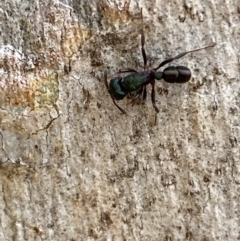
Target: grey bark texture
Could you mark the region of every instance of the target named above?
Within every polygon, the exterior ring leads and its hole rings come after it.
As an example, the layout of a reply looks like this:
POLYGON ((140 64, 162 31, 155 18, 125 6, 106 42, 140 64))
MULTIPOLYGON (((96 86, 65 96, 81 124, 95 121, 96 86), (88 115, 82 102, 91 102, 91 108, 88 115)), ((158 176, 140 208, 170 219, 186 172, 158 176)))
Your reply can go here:
POLYGON ((133 1, 101 0, 24 1, 7 0, 0 3, 0 155, 0 240, 55 240, 59 241, 98 240, 206 240, 240 240, 240 156, 239 152, 240 130, 240 85, 239 81, 240 1, 208 0, 165 0, 133 1), (127 98, 117 103, 128 112, 124 116, 114 105, 104 85, 103 72, 107 68, 109 80, 117 75, 118 69, 131 68, 142 70, 143 66, 140 44, 141 22, 140 10, 142 9, 147 53, 149 66, 157 66, 162 60, 185 51, 216 43, 215 47, 187 55, 171 64, 187 66, 192 72, 192 78, 186 85, 169 84, 163 81, 156 83, 156 100, 160 111, 157 115, 151 105, 149 86, 145 106, 139 100, 133 105, 131 100, 127 98))

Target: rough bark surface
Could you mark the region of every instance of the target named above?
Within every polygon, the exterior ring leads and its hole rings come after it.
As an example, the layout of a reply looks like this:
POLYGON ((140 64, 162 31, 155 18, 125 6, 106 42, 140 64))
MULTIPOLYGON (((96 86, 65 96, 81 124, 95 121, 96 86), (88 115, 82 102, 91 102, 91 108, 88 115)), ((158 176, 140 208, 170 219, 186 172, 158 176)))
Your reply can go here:
POLYGON ((240 236, 240 193, 240 157, 239 151, 240 129, 239 125, 240 115, 239 55, 240 37, 240 1, 186 0, 122 1, 112 0, 26 1, 5 0, 0 2, 0 158, 0 240, 162 240, 238 240, 240 236), (158 82, 156 88, 156 100, 161 113, 155 114, 149 95, 146 104, 136 103, 132 105, 128 98, 117 103, 128 112, 124 116, 113 104, 103 82, 103 71, 107 68, 109 79, 114 77, 119 69, 129 67, 141 70, 143 65, 140 46, 141 17, 139 13, 143 9, 144 27, 149 65, 155 66, 165 58, 216 42, 216 47, 188 55, 173 63, 190 67, 192 74, 191 82, 181 85, 158 82))

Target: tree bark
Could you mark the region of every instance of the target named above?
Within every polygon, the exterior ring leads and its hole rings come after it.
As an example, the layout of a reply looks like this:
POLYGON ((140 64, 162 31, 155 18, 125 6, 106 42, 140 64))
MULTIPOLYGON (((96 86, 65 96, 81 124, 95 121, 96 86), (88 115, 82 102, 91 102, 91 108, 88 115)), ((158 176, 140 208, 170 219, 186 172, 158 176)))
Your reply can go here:
POLYGON ((239 142, 240 135, 239 122, 240 118, 239 105, 240 90, 239 79, 239 7, 237 2, 188 0, 172 1, 123 1, 111 0, 87 1, 83 0, 61 1, 17 1, 10 0, 0 3, 1 32, 0 41, 0 151, 1 163, 0 170, 1 188, 0 201, 1 219, 0 240, 175 240, 239 240, 240 212, 239 205, 240 171, 239 142), (157 114, 152 106, 150 95, 151 88, 147 86, 148 96, 144 106, 139 99, 134 103, 128 98, 117 102, 128 114, 123 114, 115 107, 104 84, 103 72, 107 69, 108 81, 118 75, 118 69, 131 68, 143 71, 140 35, 143 27, 145 37, 145 47, 147 55, 147 69, 155 68, 163 60, 180 53, 216 43, 215 47, 192 53, 172 62, 170 66, 183 65, 192 71, 192 79, 184 84, 156 83, 156 102, 161 112, 157 114), (143 13, 143 26, 141 16, 141 8, 143 13))

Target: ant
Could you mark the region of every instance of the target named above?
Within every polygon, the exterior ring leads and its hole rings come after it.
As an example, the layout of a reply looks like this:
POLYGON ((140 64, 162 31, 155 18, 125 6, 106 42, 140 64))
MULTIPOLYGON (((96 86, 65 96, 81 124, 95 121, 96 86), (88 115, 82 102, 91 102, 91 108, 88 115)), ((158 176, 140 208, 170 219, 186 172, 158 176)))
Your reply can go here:
POLYGON ((138 98, 143 93, 143 101, 145 101, 147 96, 146 86, 150 83, 152 88, 151 93, 151 99, 153 107, 158 114, 159 110, 155 100, 155 80, 163 80, 169 83, 180 83, 180 84, 188 82, 191 78, 191 73, 190 69, 184 66, 170 66, 161 71, 156 71, 161 67, 173 61, 174 60, 179 59, 190 53, 196 52, 205 49, 212 47, 216 45, 215 43, 211 45, 189 51, 181 53, 174 57, 171 57, 161 62, 157 67, 150 70, 146 70, 147 64, 147 58, 144 46, 145 44, 145 37, 143 27, 143 19, 142 8, 141 11, 141 20, 142 24, 141 37, 141 49, 144 65, 144 70, 141 72, 131 68, 124 69, 120 69, 119 73, 132 73, 124 77, 116 77, 110 80, 110 82, 108 85, 107 76, 107 70, 104 71, 104 82, 107 89, 115 105, 122 113, 126 114, 126 111, 119 106, 114 100, 121 100, 129 94, 130 92, 137 91, 136 96, 135 94, 134 99, 138 98))

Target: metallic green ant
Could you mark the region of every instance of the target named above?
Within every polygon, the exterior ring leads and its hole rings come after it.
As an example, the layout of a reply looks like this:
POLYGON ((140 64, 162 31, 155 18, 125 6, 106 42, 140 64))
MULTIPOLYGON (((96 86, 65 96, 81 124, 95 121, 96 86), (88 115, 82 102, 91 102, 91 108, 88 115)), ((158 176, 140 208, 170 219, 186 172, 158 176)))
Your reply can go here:
POLYGON ((157 113, 160 111, 156 105, 155 96, 155 80, 163 80, 169 83, 184 83, 188 82, 191 78, 191 73, 190 69, 184 66, 170 66, 161 71, 156 71, 161 67, 174 60, 179 59, 188 54, 194 52, 204 49, 212 47, 216 45, 215 43, 211 45, 178 54, 177 56, 169 58, 160 63, 157 67, 150 70, 146 70, 147 64, 147 58, 144 46, 145 44, 145 37, 143 29, 143 19, 142 8, 141 10, 142 27, 141 36, 141 47, 144 64, 144 71, 140 72, 134 69, 129 68, 125 69, 121 69, 118 73, 133 73, 123 77, 116 77, 110 80, 110 82, 108 85, 107 76, 107 70, 104 71, 104 79, 105 85, 115 105, 122 113, 126 114, 126 111, 119 106, 114 100, 121 100, 129 94, 130 92, 137 91, 136 95, 134 97, 135 100, 138 97, 143 93, 143 101, 145 101, 147 96, 146 85, 151 84, 152 88, 151 95, 152 105, 157 113))

